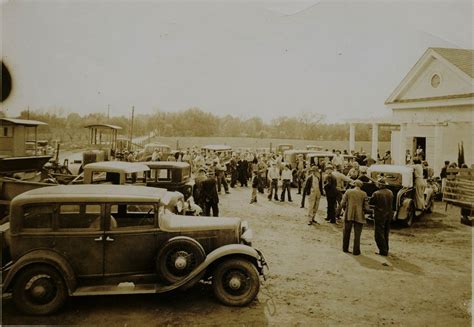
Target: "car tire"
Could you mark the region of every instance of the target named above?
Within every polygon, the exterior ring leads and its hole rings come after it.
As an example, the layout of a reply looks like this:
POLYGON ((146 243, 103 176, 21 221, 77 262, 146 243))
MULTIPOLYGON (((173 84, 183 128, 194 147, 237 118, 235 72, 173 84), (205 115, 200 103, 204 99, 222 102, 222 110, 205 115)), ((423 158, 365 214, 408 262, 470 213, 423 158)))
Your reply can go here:
MULTIPOLYGON (((171 240, 162 247, 157 256, 156 266, 158 274, 164 282, 172 284, 186 277, 200 264, 205 260, 205 252, 201 245, 195 240, 188 238, 180 238, 178 239, 171 240)), ((188 285, 190 288, 192 285, 188 285)))
POLYGON ((65 281, 56 269, 46 264, 36 264, 27 267, 16 276, 13 288, 12 298, 17 308, 23 312, 30 315, 47 315, 55 312, 63 306, 67 299, 68 295, 67 287, 65 281))
POLYGON ((229 306, 245 306, 255 299, 259 291, 260 286, 259 275, 255 266, 249 260, 238 258, 233 258, 224 261, 218 265, 213 273, 212 282, 213 291, 217 299, 222 303, 229 306))

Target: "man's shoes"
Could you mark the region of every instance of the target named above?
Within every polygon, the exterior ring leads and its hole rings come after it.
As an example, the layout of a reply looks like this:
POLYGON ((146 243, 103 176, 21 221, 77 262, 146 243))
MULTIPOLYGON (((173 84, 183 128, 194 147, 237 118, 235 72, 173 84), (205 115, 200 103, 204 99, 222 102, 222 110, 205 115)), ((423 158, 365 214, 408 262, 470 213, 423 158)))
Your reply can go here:
POLYGON ((349 250, 343 249, 343 252, 346 253, 351 253, 349 250))
POLYGON ((360 255, 361 254, 360 250, 359 252, 353 252, 353 255, 356 256, 360 255))
POLYGON ((312 225, 313 223, 313 221, 309 221, 308 224, 308 225, 312 225))
POLYGON ((376 252, 375 254, 382 256, 388 256, 388 253, 376 252))
POLYGON ((334 221, 329 221, 329 223, 333 224, 337 224, 337 222, 333 220, 334 221))
POLYGON ((287 201, 292 202, 294 202, 290 199, 287 201))
POLYGON ((330 221, 330 218, 325 218, 326 221, 330 221))
POLYGON ((276 196, 274 199, 275 201, 279 201, 279 200, 276 196))
POLYGON ((303 204, 302 206, 301 204, 300 208, 304 208, 303 204))
POLYGON ((319 225, 319 223, 317 221, 313 219, 312 222, 313 223, 319 225))
POLYGON ((284 202, 284 199, 281 199, 280 202, 284 202))

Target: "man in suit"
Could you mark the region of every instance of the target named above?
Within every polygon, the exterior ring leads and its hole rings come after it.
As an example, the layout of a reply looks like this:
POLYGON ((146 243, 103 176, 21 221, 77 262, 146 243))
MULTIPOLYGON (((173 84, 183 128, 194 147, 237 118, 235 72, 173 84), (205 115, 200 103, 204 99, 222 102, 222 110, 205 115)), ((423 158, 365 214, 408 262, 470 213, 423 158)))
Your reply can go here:
POLYGON ((337 180, 333 173, 333 167, 330 165, 326 165, 325 170, 326 174, 324 190, 326 195, 327 201, 327 216, 325 220, 331 223, 336 224, 336 207, 338 191, 337 188, 337 180))
POLYGON ((374 205, 374 235, 377 246, 379 250, 379 254, 383 256, 388 256, 389 248, 389 236, 391 220, 393 215, 392 207, 393 199, 393 194, 386 186, 385 180, 382 177, 377 183, 378 190, 374 192, 370 200, 370 204, 374 205))
POLYGON ((360 239, 363 226, 365 222, 365 212, 369 210, 367 195, 361 188, 363 186, 363 182, 357 179, 354 183, 355 188, 347 190, 342 199, 341 207, 345 210, 344 217, 343 240, 343 252, 349 252, 349 245, 352 228, 354 228, 354 234, 353 255, 360 255, 360 239))
POLYGON ((198 175, 195 180, 194 197, 195 201, 202 209, 205 216, 210 216, 211 209, 214 217, 217 217, 219 213, 218 205, 219 199, 217 191, 217 187, 215 178, 213 177, 206 176, 206 171, 203 167, 198 170, 198 175))
POLYGON ((303 196, 308 194, 309 202, 308 220, 308 225, 312 225, 314 223, 319 224, 315 219, 316 214, 318 210, 319 206, 320 199, 323 192, 322 187, 322 180, 321 175, 318 170, 316 166, 312 166, 309 170, 310 174, 305 183, 303 191, 303 196))

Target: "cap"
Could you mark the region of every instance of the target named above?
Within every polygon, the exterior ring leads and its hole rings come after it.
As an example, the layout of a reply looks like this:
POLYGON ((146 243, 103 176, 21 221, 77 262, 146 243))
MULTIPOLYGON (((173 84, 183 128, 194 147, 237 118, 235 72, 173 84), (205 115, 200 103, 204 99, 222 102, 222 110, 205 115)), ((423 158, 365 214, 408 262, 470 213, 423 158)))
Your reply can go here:
POLYGON ((333 170, 333 166, 331 165, 326 165, 325 168, 325 170, 330 170, 328 169, 333 170))
POLYGON ((355 180, 354 183, 355 186, 360 188, 361 187, 363 186, 363 182, 360 180, 355 180))

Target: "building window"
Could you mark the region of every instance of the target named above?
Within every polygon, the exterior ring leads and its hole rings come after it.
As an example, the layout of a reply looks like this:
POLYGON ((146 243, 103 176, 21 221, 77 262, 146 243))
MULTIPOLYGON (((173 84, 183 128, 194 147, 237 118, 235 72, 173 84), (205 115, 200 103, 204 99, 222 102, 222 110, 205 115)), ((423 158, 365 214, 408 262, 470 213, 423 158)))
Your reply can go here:
POLYGON ((440 84, 441 80, 439 75, 438 74, 434 74, 431 79, 431 85, 433 88, 437 88, 440 84))

